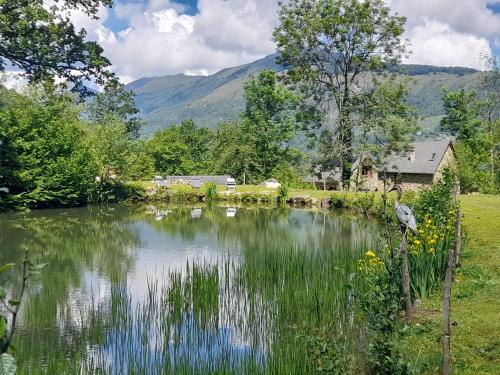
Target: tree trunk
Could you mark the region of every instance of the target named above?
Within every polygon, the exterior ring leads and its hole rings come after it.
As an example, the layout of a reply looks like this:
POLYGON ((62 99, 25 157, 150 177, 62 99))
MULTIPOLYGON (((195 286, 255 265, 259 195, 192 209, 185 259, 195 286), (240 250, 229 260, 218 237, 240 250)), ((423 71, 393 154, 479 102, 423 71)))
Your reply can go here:
POLYGON ((404 302, 405 304, 405 314, 406 322, 410 323, 412 318, 413 308, 411 298, 410 282, 410 278, 408 264, 408 253, 407 249, 408 247, 406 230, 400 244, 401 263, 402 285, 404 302))

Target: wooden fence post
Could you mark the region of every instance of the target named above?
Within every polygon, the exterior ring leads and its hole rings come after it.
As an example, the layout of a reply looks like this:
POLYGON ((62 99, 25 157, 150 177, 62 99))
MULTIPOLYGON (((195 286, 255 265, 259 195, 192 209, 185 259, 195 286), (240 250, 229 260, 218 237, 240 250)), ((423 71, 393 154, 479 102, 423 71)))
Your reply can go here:
POLYGON ((408 252, 407 231, 405 231, 400 245, 401 263, 402 284, 404 303, 405 301, 405 314, 406 322, 409 324, 411 321, 413 311, 413 307, 411 299, 410 278, 408 264, 408 252))
POLYGON ((451 315, 451 292, 453 276, 453 270, 455 266, 459 261, 461 246, 461 214, 458 206, 457 193, 457 189, 455 188, 453 199, 454 202, 457 207, 455 226, 456 231, 455 244, 454 248, 450 247, 448 251, 447 267, 445 277, 443 297, 443 320, 444 324, 443 337, 443 352, 442 375, 450 375, 452 370, 451 363, 451 327, 450 323, 451 315))

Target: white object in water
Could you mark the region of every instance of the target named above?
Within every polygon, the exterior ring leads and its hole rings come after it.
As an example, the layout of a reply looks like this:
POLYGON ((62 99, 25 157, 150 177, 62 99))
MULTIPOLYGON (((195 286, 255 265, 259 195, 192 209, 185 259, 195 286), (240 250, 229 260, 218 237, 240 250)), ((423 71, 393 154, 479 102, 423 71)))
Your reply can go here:
POLYGON ((231 218, 235 217, 237 210, 235 207, 230 207, 226 209, 226 216, 231 218))
POLYGON ((201 218, 202 214, 202 209, 200 208, 196 208, 191 211, 191 218, 201 218))

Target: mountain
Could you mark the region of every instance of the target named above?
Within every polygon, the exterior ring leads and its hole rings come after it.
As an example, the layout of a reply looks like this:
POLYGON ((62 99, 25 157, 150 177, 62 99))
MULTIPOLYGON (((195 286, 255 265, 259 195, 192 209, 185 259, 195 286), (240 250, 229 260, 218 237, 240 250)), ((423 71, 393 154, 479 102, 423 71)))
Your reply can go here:
MULTIPOLYGON (((148 136, 158 130, 180 122, 186 119, 193 119, 197 125, 215 128, 219 123, 236 119, 244 108, 243 89, 244 82, 252 75, 264 69, 279 71, 284 70, 274 62, 276 55, 271 55, 251 63, 235 67, 224 69, 215 74, 208 76, 188 76, 181 74, 147 78, 142 78, 126 85, 126 89, 136 92, 136 103, 148 125, 144 129, 144 135, 148 136)), ((443 112, 441 97, 443 87, 447 87, 451 90, 457 90, 461 88, 473 89, 477 86, 481 73, 473 69, 457 67, 440 67, 425 65, 398 65, 390 68, 390 70, 402 75, 411 77, 410 90, 408 102, 416 107, 420 114, 426 118, 425 126, 427 133, 432 133, 443 112)))

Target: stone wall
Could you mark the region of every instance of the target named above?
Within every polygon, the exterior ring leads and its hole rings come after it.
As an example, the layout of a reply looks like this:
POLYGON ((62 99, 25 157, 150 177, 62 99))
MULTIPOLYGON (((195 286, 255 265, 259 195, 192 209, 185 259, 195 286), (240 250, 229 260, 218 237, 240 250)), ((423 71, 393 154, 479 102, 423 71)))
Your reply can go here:
POLYGON ((437 181, 442 178, 444 169, 447 167, 451 167, 455 165, 455 158, 452 147, 448 146, 448 147, 443 157, 439 166, 438 167, 433 179, 434 182, 437 181))
MULTIPOLYGON (((400 184, 404 190, 421 190, 428 187, 432 185, 433 181, 433 174, 408 174, 402 173, 404 174, 400 174, 400 184)), ((391 180, 394 181, 394 176, 395 175, 391 176, 391 180)))
MULTIPOLYGON (((400 184, 404 190, 421 190, 432 185, 433 181, 433 174, 406 174, 404 173, 399 175, 399 180, 400 184)), ((374 176, 369 178, 363 178, 360 187, 372 191, 383 191, 383 174, 382 172, 379 174, 374 174, 374 176)), ((393 184, 396 179, 396 175, 393 173, 387 173, 388 185, 389 187, 393 184)))
MULTIPOLYGON (((455 164, 455 158, 452 147, 448 146, 435 174, 409 174, 403 173, 399 175, 401 187, 405 190, 421 190, 430 186, 436 181, 442 178, 444 169, 455 164)), ((352 184, 355 186, 372 191, 383 191, 383 172, 377 173, 372 170, 367 175, 363 176, 357 174, 353 175, 353 183, 357 179, 359 180, 358 184, 352 184)), ((388 181, 388 185, 392 185, 396 176, 394 173, 387 172, 388 181)), ((357 169, 353 172, 356 173, 357 169)))

